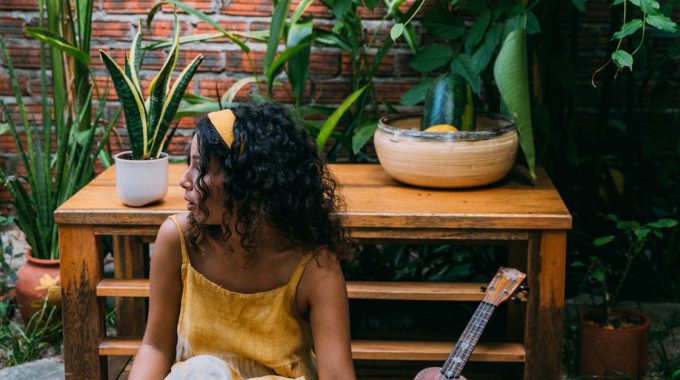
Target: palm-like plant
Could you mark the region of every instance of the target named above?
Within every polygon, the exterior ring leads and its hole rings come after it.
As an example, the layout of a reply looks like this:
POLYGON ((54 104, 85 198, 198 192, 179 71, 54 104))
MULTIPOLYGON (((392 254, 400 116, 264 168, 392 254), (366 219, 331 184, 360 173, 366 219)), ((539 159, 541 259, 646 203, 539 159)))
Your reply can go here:
POLYGON ((34 257, 44 259, 58 259, 57 228, 53 216, 54 210, 92 179, 94 175, 94 164, 99 156, 105 166, 110 159, 107 149, 108 136, 121 112, 119 108, 110 120, 105 121, 104 114, 108 89, 100 93, 90 80, 89 51, 91 28, 92 0, 74 0, 75 17, 70 1, 39 0, 40 20, 38 28, 26 28, 25 32, 41 41, 40 70, 42 121, 38 124, 29 118, 13 66, 2 39, 0 39, 0 53, 7 67, 20 122, 15 124, 9 109, 4 102, 0 100, 0 111, 4 116, 6 124, 0 126, 0 133, 11 132, 18 149, 18 155, 27 174, 8 173, 0 169, 0 183, 8 188, 15 206, 18 226, 25 234, 34 257), (51 47, 51 76, 47 75, 47 58, 45 42, 51 47), (91 116, 93 94, 99 98, 94 117, 91 116), (104 130, 97 143, 95 138, 100 125, 105 125, 104 130), (51 82, 53 96, 48 96, 47 89, 51 82), (54 142, 57 149, 51 149, 54 142), (47 15, 47 22, 42 18, 47 15))
POLYGON ((125 58, 124 69, 114 62, 108 54, 100 50, 100 58, 104 63, 112 79, 125 113, 126 124, 134 160, 145 160, 158 158, 165 143, 168 128, 173 119, 188 84, 203 60, 203 56, 199 54, 184 69, 170 88, 170 79, 179 57, 179 30, 176 11, 174 17, 174 33, 172 46, 170 52, 161 69, 151 82, 148 97, 144 99, 138 75, 143 59, 141 45, 141 22, 128 54, 125 58))

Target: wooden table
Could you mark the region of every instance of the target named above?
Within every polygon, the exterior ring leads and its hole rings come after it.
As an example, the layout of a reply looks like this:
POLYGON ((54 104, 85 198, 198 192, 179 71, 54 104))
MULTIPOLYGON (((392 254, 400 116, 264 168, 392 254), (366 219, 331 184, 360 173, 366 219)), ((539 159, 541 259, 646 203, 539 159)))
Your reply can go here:
MULTIPOLYGON (((566 231, 571 228, 571 216, 543 169, 538 169, 539 179, 532 187, 516 169, 501 183, 482 188, 462 190, 443 190, 416 188, 400 184, 387 175, 379 165, 335 164, 329 166, 339 181, 348 209, 340 215, 352 238, 360 242, 436 243, 452 241, 503 244, 509 245, 509 265, 526 270, 530 290, 526 304, 509 305, 508 342, 478 344, 470 360, 485 361, 524 362, 524 379, 560 379, 564 291, 566 231)), ((109 338, 105 337, 104 302, 106 296, 148 297, 148 280, 128 278, 139 271, 125 260, 139 261, 141 255, 129 238, 137 236, 155 236, 159 226, 169 215, 185 210, 183 191, 176 183, 185 166, 177 164, 170 167, 170 188, 162 203, 142 208, 128 208, 117 197, 114 182, 114 168, 109 168, 55 211, 55 220, 59 224, 64 332, 64 355, 66 379, 93 379, 106 377, 106 355, 134 355, 140 342, 141 330, 135 339, 109 338), (103 279, 100 235, 117 235, 118 249, 127 254, 117 258, 119 279, 103 279)), ((349 282, 348 287, 350 298, 465 301, 482 301, 483 295, 478 284, 436 283, 349 282)), ((444 360, 452 345, 430 342, 352 341, 353 358, 364 360, 444 360)))

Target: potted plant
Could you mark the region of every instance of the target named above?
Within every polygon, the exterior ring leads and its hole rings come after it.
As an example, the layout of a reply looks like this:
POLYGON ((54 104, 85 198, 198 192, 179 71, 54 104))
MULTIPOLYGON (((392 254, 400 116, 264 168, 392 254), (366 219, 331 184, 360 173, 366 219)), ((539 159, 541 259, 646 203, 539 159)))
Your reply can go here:
MULTIPOLYGON (((598 294, 600 302, 597 307, 581 311, 579 321, 579 370, 584 374, 592 375, 621 374, 635 378, 641 377, 646 371, 648 334, 651 321, 647 315, 631 309, 618 307, 622 290, 636 261, 641 258, 655 239, 662 239, 664 230, 675 227, 679 222, 672 219, 661 219, 644 224, 634 221, 625 221, 614 215, 608 215, 607 220, 614 222, 620 233, 596 238, 593 243, 596 247, 610 247, 602 257, 591 257, 591 261, 585 276, 586 284, 598 294)), ((576 266, 584 264, 577 262, 576 266)))
POLYGON ((518 147, 522 148, 531 176, 535 178, 534 151, 530 109, 526 49, 526 35, 539 31, 532 13, 521 4, 500 3, 488 8, 477 6, 473 9, 462 3, 455 7, 428 12, 423 17, 423 26, 440 41, 420 48, 411 62, 411 67, 423 74, 423 81, 402 95, 401 105, 413 106, 423 102, 422 118, 417 115, 402 117, 389 116, 381 119, 374 140, 379 160, 387 172, 401 181, 417 185, 439 187, 469 187, 492 183, 504 177, 514 164, 518 147), (509 116, 488 115, 480 118, 475 115, 475 107, 484 83, 486 103, 493 103, 495 89, 490 85, 492 76, 500 94, 501 113, 509 116), (459 15, 462 10, 479 14, 475 22, 468 30, 459 15), (452 28, 442 28, 443 22, 452 28), (498 46, 500 50, 492 61, 498 46))
POLYGON ((47 55, 45 43, 50 47, 51 64, 49 69, 44 58, 40 62, 40 78, 42 118, 39 123, 28 114, 14 68, 4 43, 0 37, 0 52, 7 69, 17 111, 13 116, 5 103, 0 99, 0 108, 4 121, 0 133, 11 133, 18 150, 19 161, 23 167, 23 172, 17 168, 9 170, 0 169, 0 184, 6 187, 11 195, 16 212, 16 223, 25 235, 30 248, 25 253, 26 261, 19 269, 15 289, 22 317, 27 322, 41 307, 49 291, 56 296, 59 292, 59 256, 57 240, 57 228, 53 216, 54 210, 79 190, 94 177, 94 165, 98 157, 106 157, 108 136, 121 112, 116 111, 109 120, 105 120, 106 99, 108 95, 108 88, 96 92, 103 94, 93 109, 89 50, 92 1, 78 1, 78 23, 74 22, 71 13, 58 3, 41 3, 41 13, 47 13, 45 20, 59 20, 44 26, 42 17, 38 27, 24 28, 27 34, 41 41, 42 58, 47 55), (54 92, 50 97, 47 92, 48 86, 54 92), (103 133, 97 131, 104 125, 103 133))
POLYGON ((140 85, 139 72, 142 62, 141 35, 141 22, 122 69, 108 54, 100 50, 100 56, 109 73, 125 113, 125 120, 132 151, 125 151, 115 155, 116 171, 116 184, 118 195, 127 206, 141 206, 163 199, 167 192, 168 182, 168 155, 162 152, 168 133, 168 128, 175 115, 186 88, 203 60, 203 56, 199 54, 182 71, 170 88, 170 79, 179 57, 179 30, 176 12, 174 18, 174 35, 171 49, 161 69, 151 82, 146 100, 140 85))

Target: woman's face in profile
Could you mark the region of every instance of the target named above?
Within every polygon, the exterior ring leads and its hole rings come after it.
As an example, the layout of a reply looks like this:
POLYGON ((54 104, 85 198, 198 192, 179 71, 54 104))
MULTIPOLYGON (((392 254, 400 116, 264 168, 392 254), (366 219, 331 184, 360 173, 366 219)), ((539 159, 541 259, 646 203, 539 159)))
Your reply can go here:
POLYGON ((206 199, 205 196, 197 186, 200 172, 200 162, 201 158, 198 147, 197 136, 193 136, 191 143, 189 159, 189 166, 180 178, 180 186, 185 190, 184 194, 184 198, 187 202, 187 209, 191 212, 198 223, 205 224, 213 224, 217 225, 222 223, 222 216, 225 210, 224 200, 223 173, 216 162, 211 162, 208 173, 203 176, 203 180, 208 194, 206 199), (203 211, 199 207, 200 203, 207 212, 203 211))

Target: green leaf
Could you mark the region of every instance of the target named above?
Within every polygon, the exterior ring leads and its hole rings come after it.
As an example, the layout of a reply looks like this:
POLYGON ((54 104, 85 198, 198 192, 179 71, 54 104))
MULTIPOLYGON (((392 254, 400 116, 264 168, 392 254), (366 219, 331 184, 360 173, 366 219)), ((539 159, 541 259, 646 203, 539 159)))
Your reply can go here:
POLYGON ((60 36, 50 31, 40 28, 28 27, 23 30, 26 34, 46 43, 73 57, 84 65, 90 65, 90 59, 89 55, 66 41, 60 36))
POLYGON ((279 73, 285 63, 293 56, 298 53, 310 48, 312 41, 293 46, 292 46, 284 50, 274 61, 271 65, 266 73, 268 88, 269 93, 271 94, 275 76, 279 73))
POLYGON ((465 35, 466 29, 464 23, 453 14, 439 11, 430 11, 425 14, 422 20, 423 26, 431 33, 438 38, 445 41, 457 39, 465 35))
POLYGON ((345 19, 345 15, 352 9, 352 0, 334 0, 331 8, 334 15, 337 19, 341 21, 345 19))
MULTIPOLYGON (((224 37, 223 33, 217 33, 195 34, 196 35, 182 36, 180 37, 179 44, 182 45, 195 42, 199 42, 208 41, 224 37)), ((168 47, 172 45, 172 40, 160 40, 153 43, 149 44, 142 48, 142 50, 156 50, 168 47)))
POLYGON ((139 97, 130 79, 125 76, 124 72, 113 60, 109 55, 100 50, 100 58, 105 65, 112 79, 115 88, 125 113, 126 125, 131 145, 132 152, 135 159, 140 159, 146 155, 147 125, 146 112, 143 99, 139 97))
POLYGON ((452 72, 461 76, 470 84, 472 91, 479 96, 480 95, 481 83, 480 85, 481 79, 479 73, 474 71, 471 59, 468 55, 464 54, 460 54, 454 58, 452 62, 451 67, 452 72))
POLYGON ((373 136, 378 125, 378 123, 374 120, 361 124, 355 132, 352 138, 352 148, 354 153, 357 154, 361 149, 373 136))
POLYGON ((536 179, 535 166, 535 155, 531 115, 526 46, 526 36, 523 29, 519 28, 510 33, 505 40, 494 64, 494 75, 501 97, 516 125, 519 134, 520 146, 523 152, 532 178, 536 179))
POLYGON ((678 225, 678 221, 673 219, 668 218, 664 218, 647 224, 648 227, 655 228, 670 228, 674 227, 678 225))
POLYGON ((348 108, 357 100, 362 93, 366 90, 367 86, 364 86, 347 97, 342 103, 324 123, 317 137, 316 142, 317 150, 321 153, 328 139, 340 120, 340 119, 348 108))
POLYGON ((410 66, 421 73, 426 73, 441 67, 449 63, 453 55, 453 49, 447 45, 433 44, 422 49, 410 62, 410 66))
POLYGON ((602 246, 607 244, 614 240, 615 236, 609 235, 611 236, 608 236, 600 237, 594 240, 593 244, 596 246, 602 246))
POLYGON ((164 144, 167 130, 170 124, 174 118, 184 93, 188 85, 204 58, 200 53, 192 61, 180 74, 176 80, 168 93, 161 112, 159 124, 154 133, 153 139, 151 140, 152 144, 149 154, 152 157, 159 157, 164 144))
POLYGON ((677 24, 669 18, 663 15, 648 15, 646 18, 646 23, 658 29, 668 32, 677 32, 677 24))
POLYGON ((377 5, 378 4, 378 0, 364 0, 364 3, 367 8, 371 11, 373 11, 377 5))
POLYGON ((645 241, 648 235, 651 231, 650 229, 642 228, 643 229, 638 229, 634 230, 634 233, 638 240, 639 241, 645 241))
POLYGON ((636 229, 640 227, 640 223, 636 221, 621 221, 617 222, 617 228, 620 230, 625 231, 632 230, 636 229))
POLYGON ((244 52, 248 53, 250 49, 245 43, 237 38, 231 33, 227 31, 223 28, 212 18, 204 13, 180 1, 170 0, 166 0, 158 3, 149 10, 147 18, 147 27, 149 27, 154 16, 163 4, 171 4, 198 18, 198 19, 207 23, 222 33, 222 35, 238 45, 244 52))
MULTIPOLYGON (((177 15, 175 12, 174 17, 174 31, 173 44, 169 53, 161 69, 151 82, 149 88, 149 106, 148 113, 149 123, 148 127, 150 133, 156 134, 160 121, 161 116, 166 100, 166 93, 168 89, 172 73, 175 69, 179 54, 179 36, 180 30, 177 15)), ((153 141, 147 141, 146 144, 153 144, 153 141)))
POLYGON ((622 26, 620 30, 613 34, 612 40, 617 39, 622 39, 634 33, 644 25, 642 19, 633 19, 622 26))
POLYGON ((632 0, 631 2, 638 6, 642 11, 644 13, 648 16, 653 15, 659 15, 660 4, 654 0, 632 0))
POLYGON ((627 67, 632 71, 633 59, 632 55, 627 52, 623 50, 618 50, 612 53, 611 57, 613 61, 618 68, 622 68, 627 67))
MULTIPOLYGON (((306 46, 308 47, 302 49, 288 58, 287 71, 293 93, 296 99, 296 103, 300 102, 303 95, 307 79, 310 59, 311 45, 306 46)), ((290 25, 287 37, 287 45, 289 48, 307 41, 313 42, 313 21, 311 17, 305 21, 295 23, 290 25)))
MULTIPOLYGON (((276 6, 271 19, 270 32, 267 43, 267 47, 264 60, 264 73, 269 73, 271 64, 272 64, 276 55, 278 47, 286 22, 286 20, 290 6, 291 0, 280 0, 276 6)), ((271 83, 267 84, 271 87, 271 83)))
POLYGON ((487 67, 492 58, 496 48, 498 46, 500 39, 500 34, 502 31, 502 26, 497 24, 490 28, 486 35, 482 44, 472 55, 472 68, 475 73, 481 74, 487 67))
POLYGON ((432 78, 427 78, 410 89, 403 94, 400 99, 400 103, 405 106, 413 106, 423 101, 427 94, 428 90, 434 81, 432 78))
POLYGON ((477 19, 465 39, 465 46, 466 52, 469 52, 481 42, 490 23, 492 14, 490 10, 485 10, 477 19))
POLYGON ((586 10, 585 0, 571 0, 572 4, 581 12, 585 12, 586 10))
POLYGON ((602 269, 598 268, 593 270, 590 273, 590 278, 595 281, 600 283, 604 283, 606 280, 606 275, 602 269))
POLYGON ((527 23, 526 28, 527 26, 526 32, 528 35, 541 33, 542 32, 539 21, 536 17, 533 12, 527 12, 527 23))
POLYGON ((405 28, 404 24, 400 23, 397 23, 392 26, 390 33, 392 40, 396 42, 396 41, 403 33, 405 28))

